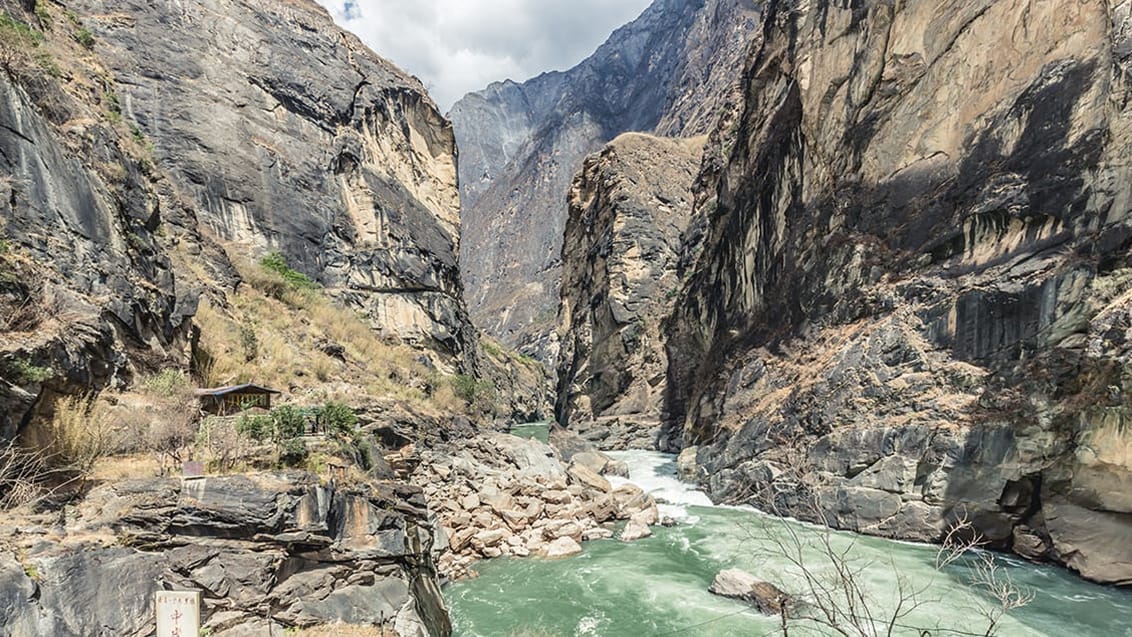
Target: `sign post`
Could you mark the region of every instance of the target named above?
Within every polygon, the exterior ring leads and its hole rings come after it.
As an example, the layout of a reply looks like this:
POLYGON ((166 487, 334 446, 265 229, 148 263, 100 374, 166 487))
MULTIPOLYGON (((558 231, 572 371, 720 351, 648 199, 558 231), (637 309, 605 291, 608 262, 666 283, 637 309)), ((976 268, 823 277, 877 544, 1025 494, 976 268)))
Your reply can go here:
POLYGON ((156 619, 156 637, 198 637, 200 633, 200 592, 157 591, 155 595, 156 619))

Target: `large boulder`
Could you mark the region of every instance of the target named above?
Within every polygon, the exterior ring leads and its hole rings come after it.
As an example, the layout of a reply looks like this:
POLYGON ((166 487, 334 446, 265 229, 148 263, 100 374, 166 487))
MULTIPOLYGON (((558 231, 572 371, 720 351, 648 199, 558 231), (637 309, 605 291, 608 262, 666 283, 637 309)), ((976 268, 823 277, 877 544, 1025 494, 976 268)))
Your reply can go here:
POLYGON ((772 584, 759 580, 755 576, 739 569, 726 569, 717 574, 709 588, 709 592, 716 595, 750 602, 762 613, 770 615, 780 615, 789 604, 790 596, 772 584))
POLYGON ((612 487, 609 481, 591 469, 583 465, 573 463, 567 468, 567 472, 574 483, 603 492, 608 493, 612 491, 612 487))
POLYGON ((584 551, 578 542, 572 538, 567 536, 557 538, 548 544, 543 551, 543 556, 550 559, 563 558, 579 554, 584 551))

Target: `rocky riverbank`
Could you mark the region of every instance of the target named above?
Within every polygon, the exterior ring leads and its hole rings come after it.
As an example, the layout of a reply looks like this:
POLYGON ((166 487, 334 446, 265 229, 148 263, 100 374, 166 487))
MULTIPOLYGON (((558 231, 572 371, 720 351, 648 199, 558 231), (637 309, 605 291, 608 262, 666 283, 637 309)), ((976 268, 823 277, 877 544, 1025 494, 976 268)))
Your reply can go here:
POLYGON ((649 527, 660 522, 655 500, 631 483, 615 487, 601 473, 626 475, 624 466, 585 446, 561 451, 542 442, 501 433, 487 433, 449 447, 422 451, 411 481, 421 487, 445 535, 448 547, 441 549, 437 563, 441 575, 453 579, 474 575, 473 565, 477 560, 504 556, 556 558, 581 553, 583 541, 615 537, 617 521, 628 521, 617 536, 626 542, 650 535, 649 527))

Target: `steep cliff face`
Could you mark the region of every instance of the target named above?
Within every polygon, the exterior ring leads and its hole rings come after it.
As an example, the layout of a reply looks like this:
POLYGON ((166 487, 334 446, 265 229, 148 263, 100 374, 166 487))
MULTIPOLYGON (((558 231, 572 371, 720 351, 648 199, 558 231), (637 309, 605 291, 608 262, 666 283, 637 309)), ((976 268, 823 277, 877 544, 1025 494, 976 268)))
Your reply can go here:
POLYGON ((1128 336, 1130 215, 1126 156, 1132 143, 1128 102, 1129 2, 1039 4, 1019 2, 880 3, 780 2, 767 7, 763 41, 747 69, 735 146, 717 151, 727 159, 700 211, 708 221, 702 250, 668 324, 667 447, 699 445, 701 476, 720 500, 754 501, 782 512, 879 535, 937 539, 948 522, 967 516, 996 544, 1031 557, 1056 559, 1097 581, 1132 584, 1129 436, 1128 336))
MULTIPOLYGON (((53 452, 58 440, 41 441, 60 395, 77 396, 78 427, 99 445, 90 455, 153 450, 168 413, 196 413, 192 398, 144 394, 138 381, 166 371, 179 381, 191 366, 204 377, 222 357, 240 374, 269 372, 292 406, 311 396, 356 398, 369 464, 382 445, 402 444, 425 428, 436 439, 470 428, 455 380, 480 390, 481 380, 453 372, 478 370, 477 337, 465 314, 457 264, 458 222, 454 137, 421 86, 338 30, 323 9, 308 1, 222 0, 201 3, 0 0, 0 445, 13 440, 53 452), (260 259, 274 249, 284 256, 277 270, 261 268, 260 259), (86 397, 101 393, 98 408, 83 411, 86 397), (171 412, 150 409, 167 398, 171 412), (322 284, 316 290, 295 269, 322 284)), ((448 633, 430 553, 432 523, 418 491, 386 483, 337 488, 305 474, 132 482, 101 476, 69 484, 65 517, 52 501, 0 530, 1 625, 17 634, 83 634, 93 616, 106 634, 148 634, 154 581, 204 590, 213 635, 348 621, 383 625, 405 635, 448 633)), ((539 370, 496 361, 515 387, 539 370)), ((212 436, 210 428, 170 433, 188 445, 212 436)), ((123 474, 145 475, 135 458, 111 458, 123 474)), ((540 410, 540 395, 533 406, 514 400, 511 409, 540 410)), ((39 484, 19 483, 31 498, 39 484)))
POLYGON ((3 332, 0 432, 7 439, 35 413, 49 410, 54 396, 125 387, 138 373, 188 365, 191 322, 202 290, 219 306, 241 282, 233 261, 245 272, 269 250, 279 250, 289 266, 317 280, 328 294, 357 312, 381 335, 416 348, 433 368, 447 373, 477 370, 477 338, 464 309, 458 264, 458 203, 453 132, 419 84, 336 28, 328 14, 313 2, 110 3, 78 0, 31 10, 16 1, 0 3, 5 13, 0 104, 4 272, 0 300, 3 332))
POLYGON ((599 153, 589 157, 573 185, 563 251, 563 272, 558 334, 559 343, 557 421, 606 448, 653 448, 660 421, 666 361, 659 323, 670 311, 680 285, 677 268, 684 233, 691 218, 693 181, 698 174, 705 138, 673 139, 630 133, 620 136, 599 153))
MULTIPOLYGON (((15 27, 4 26, 5 68, 0 75, 0 440, 7 440, 55 395, 81 393, 128 382, 139 366, 186 365, 190 319, 196 307, 196 291, 174 269, 159 234, 173 225, 196 225, 191 213, 171 202, 169 182, 155 174, 143 151, 84 97, 97 90, 98 64, 81 62, 65 66, 72 80, 65 91, 44 66, 55 65, 41 45, 12 37, 15 27)), ((54 55, 81 55, 78 43, 55 50, 54 55)))
POLYGON ((520 85, 512 82, 496 84, 457 103, 450 113, 461 151, 462 217, 464 232, 461 261, 469 306, 477 324, 506 343, 550 361, 558 350, 552 335, 557 312, 561 249, 566 220, 566 198, 570 183, 585 157, 622 132, 636 131, 685 136, 704 134, 714 122, 717 106, 737 83, 733 70, 740 64, 757 23, 755 5, 748 0, 658 0, 637 20, 615 32, 593 56, 567 72, 546 74, 520 85))
POLYGON ((210 1, 201 3, 77 0, 65 4, 87 19, 96 41, 95 50, 111 69, 123 113, 154 145, 154 154, 182 195, 197 209, 203 229, 223 241, 280 251, 292 267, 315 278, 337 297, 369 318, 374 328, 390 336, 446 353, 458 363, 472 350, 475 337, 464 311, 458 265, 458 200, 453 133, 420 84, 335 27, 326 11, 313 2, 210 1))

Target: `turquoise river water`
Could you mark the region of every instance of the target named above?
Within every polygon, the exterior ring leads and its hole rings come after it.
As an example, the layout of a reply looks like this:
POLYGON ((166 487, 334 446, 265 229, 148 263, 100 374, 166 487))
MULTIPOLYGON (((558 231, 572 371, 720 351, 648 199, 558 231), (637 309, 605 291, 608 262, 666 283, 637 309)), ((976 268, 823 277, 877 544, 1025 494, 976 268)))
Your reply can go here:
MULTIPOLYGON (((660 513, 681 521, 677 527, 655 527, 653 537, 627 544, 614 539, 585 543, 582 556, 553 561, 532 558, 491 560, 476 564, 480 577, 451 584, 445 589, 457 637, 682 636, 747 636, 780 635, 776 619, 756 614, 743 603, 710 595, 707 589, 718 570, 739 567, 788 590, 800 581, 781 549, 801 549, 808 570, 833 569, 819 540, 828 537, 835 548, 848 551, 851 568, 857 570, 877 615, 894 606, 899 586, 918 591, 919 608, 900 620, 892 634, 931 637, 984 635, 988 624, 981 613, 994 605, 988 593, 972 584, 974 557, 936 570, 936 548, 840 533, 828 534, 811 526, 766 516, 749 509, 713 506, 706 496, 675 477, 674 458, 657 452, 632 451, 612 454, 630 463, 631 481, 665 502, 660 513)), ((994 635, 1065 637, 1132 637, 1132 592, 1089 584, 1059 568, 1033 565, 1010 557, 995 556, 1004 573, 1033 598, 1027 606, 1011 611, 998 622, 994 635)), ((827 635, 831 630, 801 624, 791 628, 790 635, 827 635)))

